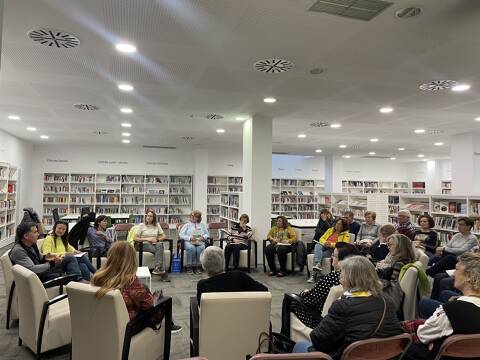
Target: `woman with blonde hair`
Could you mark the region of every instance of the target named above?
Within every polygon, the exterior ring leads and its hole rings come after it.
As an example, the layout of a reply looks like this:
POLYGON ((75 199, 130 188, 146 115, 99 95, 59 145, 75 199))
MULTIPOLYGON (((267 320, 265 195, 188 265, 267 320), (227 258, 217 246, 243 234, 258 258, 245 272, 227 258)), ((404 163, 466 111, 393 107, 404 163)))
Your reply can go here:
MULTIPOLYGON (((142 284, 136 275, 137 268, 136 253, 134 249, 125 241, 117 241, 112 245, 107 254, 107 260, 104 266, 94 274, 91 280, 91 284, 100 288, 96 293, 96 297, 100 298, 112 290, 119 289, 125 302, 130 319, 135 318, 141 311, 149 309, 154 306, 155 301, 162 296, 161 292, 156 291, 152 294, 148 288, 142 284)), ((172 324, 172 332, 179 332, 182 328, 172 324)), ((162 319, 154 319, 158 322, 162 319)))
POLYGON ((341 299, 334 302, 331 306, 327 314, 310 334, 311 343, 307 342, 298 342, 295 346, 293 352, 300 353, 315 351, 319 351, 327 353, 335 359, 339 359, 344 349, 353 342, 370 338, 383 338, 398 335, 403 332, 397 317, 394 305, 389 298, 383 296, 382 285, 375 271, 375 267, 367 258, 360 256, 351 256, 340 262, 340 283, 345 291, 341 299))
POLYGON ((382 279, 390 281, 397 281, 400 273, 403 266, 415 262, 415 255, 411 240, 406 236, 402 234, 392 234, 387 239, 387 244, 389 251, 384 260, 379 261, 376 265, 377 272, 382 279))

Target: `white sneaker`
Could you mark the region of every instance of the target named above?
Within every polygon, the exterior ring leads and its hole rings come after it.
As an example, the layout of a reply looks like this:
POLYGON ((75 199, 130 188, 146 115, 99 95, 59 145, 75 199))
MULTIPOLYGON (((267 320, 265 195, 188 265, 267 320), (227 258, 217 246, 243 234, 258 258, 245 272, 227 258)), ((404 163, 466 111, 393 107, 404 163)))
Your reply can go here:
POLYGON ((320 272, 322 271, 322 268, 321 263, 316 263, 318 264, 314 265, 312 269, 320 272))
POLYGON ((313 273, 307 281, 309 283, 315 283, 315 275, 314 277, 313 273))

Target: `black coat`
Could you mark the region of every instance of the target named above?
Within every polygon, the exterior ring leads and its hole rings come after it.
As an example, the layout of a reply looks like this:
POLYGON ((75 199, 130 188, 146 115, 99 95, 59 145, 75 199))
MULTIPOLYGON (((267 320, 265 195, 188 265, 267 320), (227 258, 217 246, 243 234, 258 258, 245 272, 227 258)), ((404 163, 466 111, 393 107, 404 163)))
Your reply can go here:
POLYGON ((311 332, 310 337, 315 350, 331 354, 332 358, 340 358, 343 351, 348 345, 356 341, 367 339, 372 337, 383 338, 398 335, 403 333, 400 323, 396 315, 396 311, 393 304, 390 300, 386 300, 387 307, 383 323, 377 332, 373 334, 379 323, 384 310, 384 303, 382 299, 378 297, 368 296, 370 297, 343 297, 333 303, 329 310, 328 315, 324 317, 318 326, 311 332))
POLYGON ((320 218, 315 229, 314 241, 315 240, 317 240, 318 241, 323 234, 331 227, 334 222, 333 220, 326 219, 328 220, 324 221, 321 219, 320 218))

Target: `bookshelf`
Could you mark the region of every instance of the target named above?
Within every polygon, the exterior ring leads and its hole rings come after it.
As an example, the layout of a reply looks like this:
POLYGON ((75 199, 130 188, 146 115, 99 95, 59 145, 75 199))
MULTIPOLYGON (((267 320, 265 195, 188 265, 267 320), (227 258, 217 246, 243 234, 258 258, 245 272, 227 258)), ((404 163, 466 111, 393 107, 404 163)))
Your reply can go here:
POLYGON ((243 211, 243 193, 239 192, 225 191, 227 192, 221 192, 220 197, 220 218, 222 222, 226 222, 228 230, 230 229, 233 223, 239 223, 239 218, 243 211))
POLYGON ((271 209, 273 214, 285 215, 295 219, 313 219, 317 218, 318 207, 317 203, 319 194, 323 193, 325 187, 324 180, 302 179, 272 179, 272 205, 271 209))
POLYGON ((14 241, 16 225, 17 200, 18 178, 18 169, 10 164, 4 162, 0 162, 0 248, 14 241))
POLYGON ((425 183, 415 182, 410 183, 405 181, 381 181, 359 180, 342 180, 342 193, 374 193, 397 194, 422 193, 422 188, 425 194, 425 183), (418 188, 414 188, 414 184, 417 184, 418 188), (423 187, 420 185, 423 184, 423 187))
POLYGON ((135 223, 142 222, 146 210, 152 208, 157 214, 157 221, 173 224, 186 222, 192 210, 193 197, 192 176, 188 175, 119 174, 94 173, 45 173, 43 184, 43 223, 48 228, 53 225, 52 209, 59 208, 59 216, 72 215, 80 215, 82 208, 87 207, 99 214, 109 215, 116 214, 131 214, 135 223))
POLYGON ((222 221, 222 217, 220 215, 221 197, 221 193, 229 192, 234 193, 241 193, 243 190, 243 177, 219 176, 207 176, 207 223, 214 222, 218 222, 222 221))

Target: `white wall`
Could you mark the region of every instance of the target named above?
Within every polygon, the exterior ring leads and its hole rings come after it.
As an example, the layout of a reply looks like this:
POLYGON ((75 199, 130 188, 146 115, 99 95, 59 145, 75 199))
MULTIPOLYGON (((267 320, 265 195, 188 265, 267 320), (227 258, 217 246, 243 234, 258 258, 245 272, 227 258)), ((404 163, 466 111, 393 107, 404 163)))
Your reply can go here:
POLYGON ((374 159, 352 158, 350 159, 340 159, 342 168, 340 172, 342 179, 355 180, 391 181, 397 180, 398 181, 406 181, 410 180, 405 163, 394 161, 387 159, 374 159))
POLYGON ((316 156, 312 158, 306 158, 302 156, 286 155, 274 155, 272 157, 272 178, 321 179, 325 179, 325 160, 323 156, 316 156))
POLYGON ((20 221, 20 217, 23 213, 22 209, 25 207, 29 207, 33 205, 31 196, 32 182, 32 174, 31 170, 32 166, 32 162, 33 146, 26 142, 7 133, 0 130, 0 161, 9 163, 19 169, 17 204, 17 221, 20 221))

